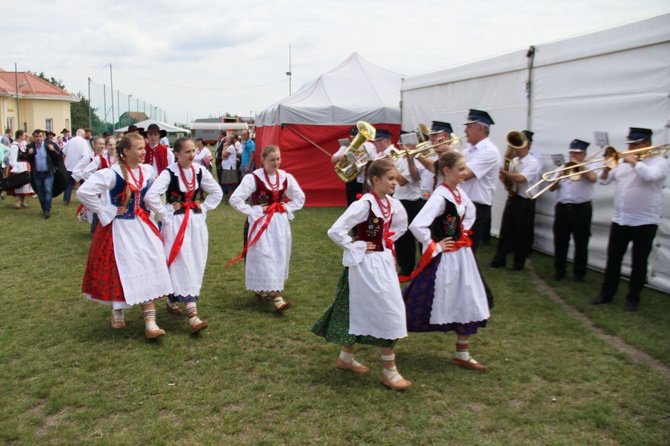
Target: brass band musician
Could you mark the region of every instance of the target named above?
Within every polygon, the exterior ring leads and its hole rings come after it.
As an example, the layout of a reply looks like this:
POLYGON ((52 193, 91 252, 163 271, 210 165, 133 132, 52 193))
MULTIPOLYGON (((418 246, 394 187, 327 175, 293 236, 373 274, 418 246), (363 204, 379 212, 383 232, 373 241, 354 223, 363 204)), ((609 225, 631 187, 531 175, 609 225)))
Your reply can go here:
MULTIPOLYGON (((566 275, 566 263, 571 235, 574 241, 573 273, 575 282, 583 283, 587 268, 588 258, 588 245, 591 233, 592 207, 591 203, 594 193, 594 184, 597 180, 597 174, 593 171, 588 171, 588 164, 578 176, 574 176, 556 181, 549 190, 557 192, 557 201, 555 207, 553 230, 554 240, 554 280, 561 281, 566 275)), ((569 145, 569 163, 581 164, 585 162, 586 153, 589 143, 575 138, 569 145)), ((555 177, 560 176, 560 171, 555 177)))
POLYGON ((527 143, 514 149, 515 158, 512 160, 509 171, 500 168, 499 180, 504 183, 511 183, 513 186, 504 208, 500 231, 500 237, 497 250, 490 266, 496 268, 506 266, 506 255, 512 251, 514 255, 512 270, 520 270, 524 268, 525 261, 531 250, 533 241, 535 204, 525 192, 529 186, 535 184, 540 174, 540 167, 537 161, 533 156, 529 156, 530 147, 532 143, 532 132, 524 131, 527 143))

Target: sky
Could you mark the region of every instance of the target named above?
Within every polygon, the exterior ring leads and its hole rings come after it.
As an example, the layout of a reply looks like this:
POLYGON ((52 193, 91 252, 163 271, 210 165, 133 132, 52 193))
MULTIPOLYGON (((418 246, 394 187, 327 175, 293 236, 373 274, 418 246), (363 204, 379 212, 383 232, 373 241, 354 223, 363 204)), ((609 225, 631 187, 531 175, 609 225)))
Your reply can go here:
POLYGON ((246 1, 103 0, 17 1, 0 0, 5 11, 20 9, 20 13, 7 16, 0 31, 4 48, 0 55, 0 68, 9 71, 31 71, 61 80, 69 92, 88 94, 90 80, 92 105, 111 122, 111 86, 113 82, 116 117, 126 111, 153 111, 171 123, 187 123, 196 118, 216 117, 227 113, 249 117, 298 90, 300 86, 337 66, 355 51, 374 65, 409 77, 439 70, 538 45, 632 22, 670 11, 668 0, 565 0, 557 2, 512 0, 432 0, 352 0, 324 1, 284 0, 246 1), (289 45, 292 77, 285 75, 289 70, 289 45))

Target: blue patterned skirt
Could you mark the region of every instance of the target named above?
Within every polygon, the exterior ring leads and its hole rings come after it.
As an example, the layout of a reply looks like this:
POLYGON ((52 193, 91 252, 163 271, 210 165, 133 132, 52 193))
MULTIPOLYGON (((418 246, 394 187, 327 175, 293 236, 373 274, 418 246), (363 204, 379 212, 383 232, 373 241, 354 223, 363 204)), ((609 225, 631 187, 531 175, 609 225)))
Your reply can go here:
POLYGON ((443 255, 438 255, 417 275, 403 291, 403 298, 405 302, 407 319, 407 330, 410 332, 453 331, 460 335, 471 335, 477 333, 478 328, 482 327, 486 327, 487 320, 464 323, 430 324, 430 320, 434 295, 436 272, 443 255))

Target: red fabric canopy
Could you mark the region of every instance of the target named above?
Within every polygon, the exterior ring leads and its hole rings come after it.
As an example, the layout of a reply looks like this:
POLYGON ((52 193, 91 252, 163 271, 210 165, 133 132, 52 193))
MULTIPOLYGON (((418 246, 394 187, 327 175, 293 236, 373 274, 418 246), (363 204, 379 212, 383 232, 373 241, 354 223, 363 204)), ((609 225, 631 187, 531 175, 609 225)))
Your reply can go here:
MULTIPOLYGON (((324 126, 301 124, 290 124, 263 126, 256 129, 256 165, 260 167, 260 157, 263 148, 269 145, 276 145, 280 147, 282 157, 281 168, 294 175, 306 195, 306 206, 346 206, 345 185, 334 172, 334 164, 329 160, 339 148, 338 140, 348 137, 349 131, 356 123, 349 125, 332 125, 324 126)), ((397 141, 400 128, 398 124, 372 124, 375 128, 389 130, 393 135, 393 141, 397 141)))

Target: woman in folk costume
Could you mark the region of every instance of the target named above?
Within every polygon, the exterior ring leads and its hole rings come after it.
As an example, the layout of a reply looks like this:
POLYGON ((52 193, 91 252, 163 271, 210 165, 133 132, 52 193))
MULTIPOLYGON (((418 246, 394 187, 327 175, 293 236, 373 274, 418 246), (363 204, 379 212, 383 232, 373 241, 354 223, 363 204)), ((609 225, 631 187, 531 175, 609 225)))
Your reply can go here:
POLYGON ((197 302, 199 298, 208 254, 208 232, 206 222, 206 216, 209 211, 217 207, 222 197, 222 190, 207 168, 194 162, 196 148, 190 139, 183 137, 174 141, 174 152, 178 162, 167 167, 154 182, 144 198, 148 208, 157 214, 162 222, 161 229, 163 244, 175 297, 177 301, 185 303, 186 310, 192 334, 197 333, 208 327, 208 322, 200 319, 197 312, 197 302), (201 190, 209 193, 203 204, 195 202, 195 197, 201 190), (167 204, 162 204, 161 199, 162 194, 166 195, 167 204))
POLYGON ((412 281, 403 293, 407 311, 407 327, 410 332, 443 331, 455 331, 457 337, 455 357, 451 361, 461 367, 474 370, 486 370, 484 366, 473 359, 469 353, 469 337, 477 332, 479 327, 485 327, 490 314, 485 291, 470 245, 469 230, 476 218, 475 205, 458 186, 463 183, 466 172, 465 158, 458 152, 446 152, 435 163, 435 171, 441 173, 444 181, 432 194, 409 228, 423 246, 423 253, 417 270, 412 273, 412 281))
POLYGON ((272 299, 277 312, 284 311, 293 305, 290 301, 285 301, 281 295, 284 289, 284 281, 288 278, 292 239, 289 221, 294 218, 294 212, 304 207, 305 195, 292 175, 280 169, 281 157, 278 146, 266 146, 262 153, 262 167, 246 175, 230 198, 229 203, 236 210, 248 216, 247 220, 248 230, 244 250, 241 255, 227 263, 226 266, 245 258, 246 289, 255 291, 258 297, 263 300, 272 299), (251 196, 251 205, 245 201, 251 196))
POLYGON ((397 340, 407 336, 405 309, 396 270, 393 244, 407 229, 407 214, 401 203, 392 197, 396 184, 397 169, 387 157, 371 162, 367 170, 366 182, 369 177, 374 189, 351 204, 345 212, 333 225, 328 232, 329 237, 344 250, 343 261, 344 269, 339 282, 335 301, 323 314, 312 328, 312 332, 335 344, 341 345, 341 351, 337 361, 337 367, 357 373, 367 373, 370 369, 353 359, 354 344, 361 343, 381 347, 381 357, 383 368, 382 383, 395 390, 404 390, 411 387, 411 383, 400 375, 395 366, 395 356, 393 348, 397 340), (357 228, 356 240, 349 235, 353 228, 357 228))
MULTIPOLYGON (((15 133, 15 140, 10 144, 9 167, 9 176, 23 172, 30 171, 30 165, 27 159, 27 151, 25 142, 26 136, 24 130, 17 130, 15 133)), ((15 197, 14 209, 29 208, 25 202, 25 198, 36 195, 32 187, 30 182, 22 186, 12 190, 8 190, 7 193, 15 197)))
POLYGON ((140 135, 129 134, 121 138, 117 146, 119 161, 109 168, 96 171, 77 191, 77 196, 82 203, 98 215, 101 224, 93 236, 82 287, 83 292, 88 299, 113 307, 112 328, 125 328, 123 310, 137 304, 142 307, 145 324, 145 334, 147 338, 156 338, 166 333, 155 324, 155 300, 173 292, 159 232, 144 205, 143 199, 150 185, 153 172, 151 166, 143 164, 145 154, 144 141, 140 135))
MULTIPOLYGON (((72 174, 74 181, 78 183, 88 178, 97 169, 88 171, 89 173, 85 174, 87 167, 104 154, 106 146, 105 145, 105 139, 100 137, 93 138, 92 146, 93 150, 79 160, 73 169, 72 174)), ((91 224, 91 234, 93 233, 97 225, 98 220, 94 213, 87 208, 80 204, 76 210, 75 215, 78 219, 79 222, 87 222, 91 224)))

